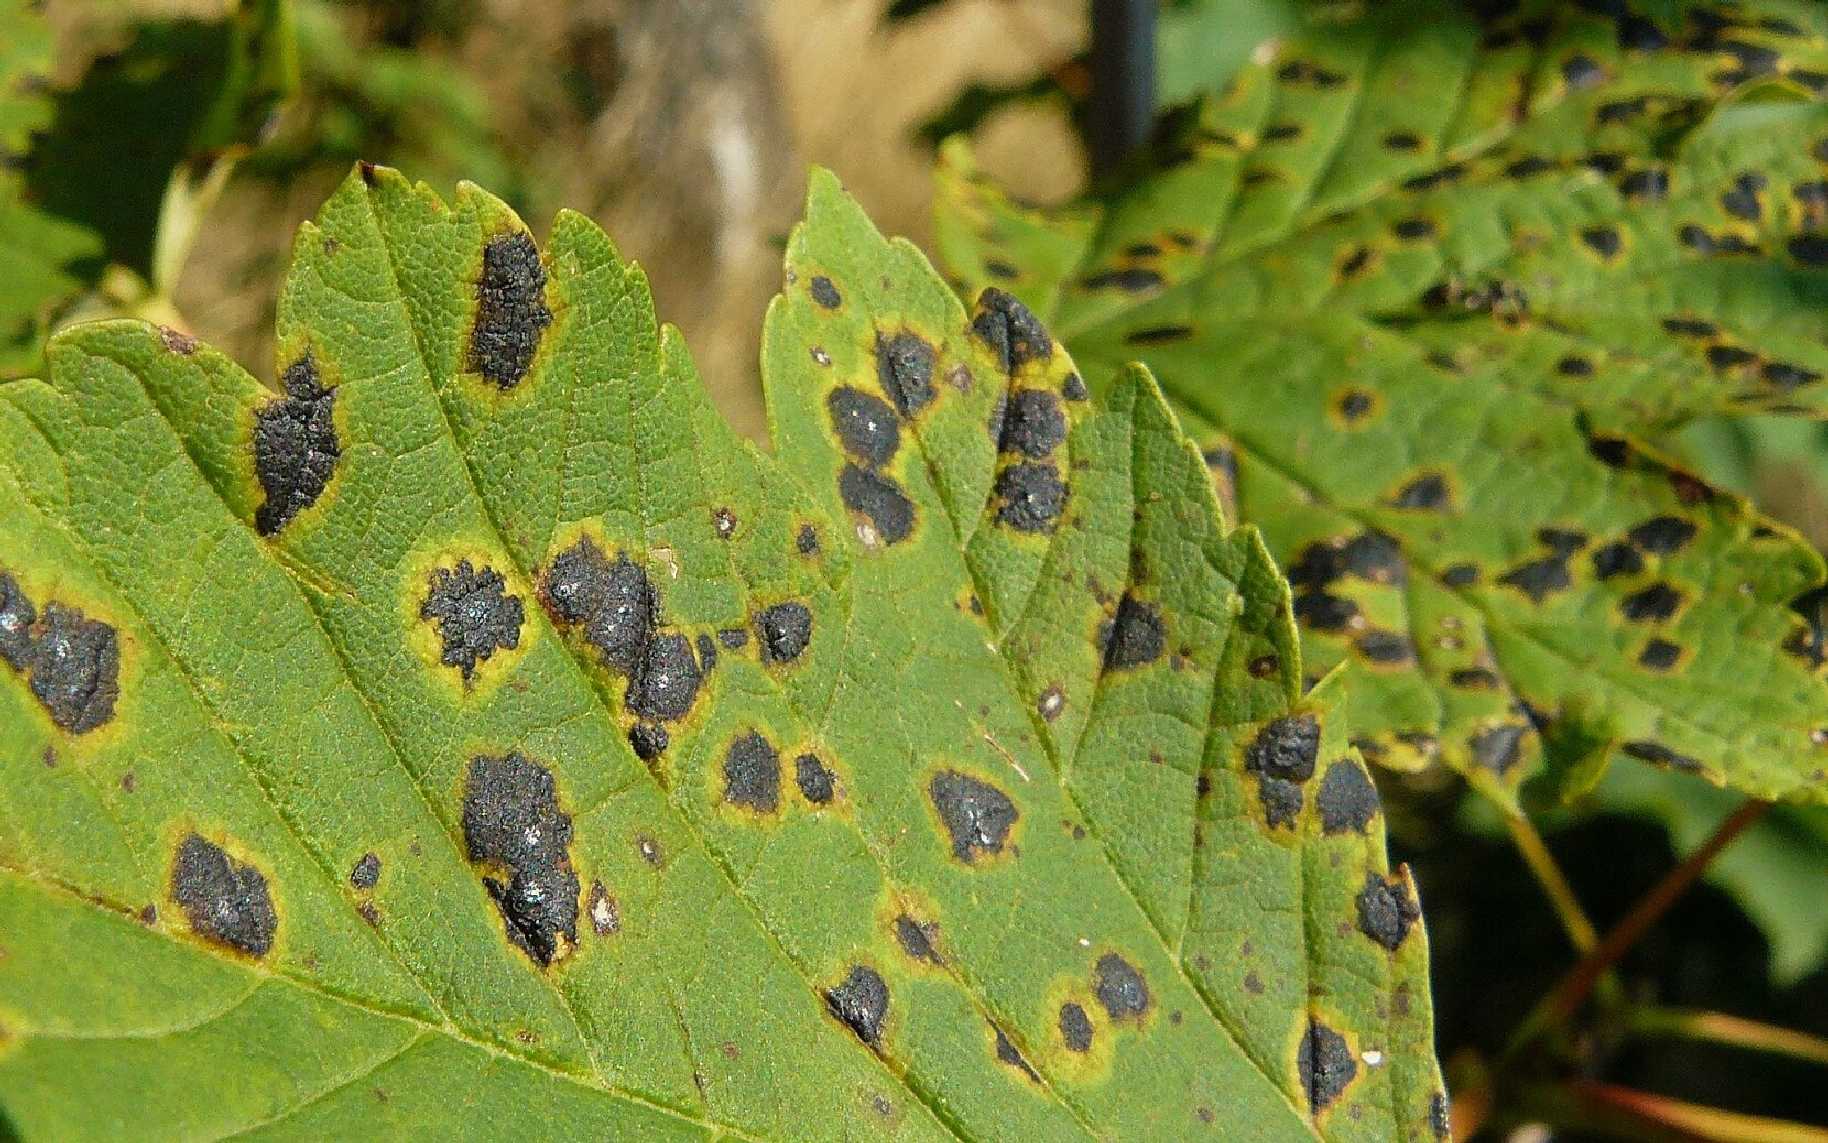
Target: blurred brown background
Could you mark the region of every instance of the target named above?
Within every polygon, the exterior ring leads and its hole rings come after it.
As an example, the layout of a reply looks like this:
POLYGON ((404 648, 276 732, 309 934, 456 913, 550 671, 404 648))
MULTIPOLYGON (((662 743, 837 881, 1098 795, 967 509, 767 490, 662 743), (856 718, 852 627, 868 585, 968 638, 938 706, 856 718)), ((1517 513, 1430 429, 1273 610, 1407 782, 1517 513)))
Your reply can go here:
MULTIPOLYGON (((483 3, 367 3, 296 0, 303 90, 274 123, 267 142, 238 169, 191 252, 173 299, 185 325, 269 378, 273 297, 295 226, 313 213, 356 157, 399 167, 447 195, 466 177, 505 197, 541 235, 566 205, 593 215, 651 275, 661 316, 683 327, 709 387, 740 428, 756 435, 762 423, 755 364, 762 311, 778 284, 780 244, 798 214, 807 163, 833 167, 885 230, 925 241, 929 233, 932 151, 915 130, 970 84, 1019 83, 1075 54, 1087 34, 1084 4, 1074 0, 949 0, 889 22, 889 0, 494 0, 483 3)), ((985 164, 1021 194, 1040 200, 1064 199, 1081 184, 1084 162, 1063 104, 1016 106, 990 116, 978 135, 985 164)), ((60 69, 80 74, 87 61, 116 47, 130 16, 218 16, 221 0, 68 1, 51 6, 60 31, 60 69)))

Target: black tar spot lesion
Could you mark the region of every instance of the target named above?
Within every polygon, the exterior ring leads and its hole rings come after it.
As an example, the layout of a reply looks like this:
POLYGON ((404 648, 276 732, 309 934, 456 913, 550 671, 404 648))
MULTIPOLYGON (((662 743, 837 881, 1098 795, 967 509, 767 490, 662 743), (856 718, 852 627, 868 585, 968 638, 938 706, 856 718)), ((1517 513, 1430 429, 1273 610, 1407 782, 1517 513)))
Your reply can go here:
POLYGON ((352 886, 360 890, 373 889, 378 882, 381 872, 381 863, 377 854, 368 851, 353 866, 349 879, 352 886))
POLYGON ((1299 1077, 1313 1114, 1318 1115, 1338 1099, 1357 1076, 1357 1062, 1344 1037, 1317 1019, 1311 1019, 1309 1026, 1299 1045, 1297 1059, 1299 1077))
POLYGON ((288 367, 283 375, 284 396, 256 409, 253 443, 255 473, 265 498, 255 513, 256 530, 263 536, 272 536, 320 497, 332 477, 341 449, 334 423, 335 388, 322 388, 313 358, 307 354, 288 367))
POLYGON ((605 665, 627 677, 625 706, 637 719, 675 721, 689 713, 710 666, 695 658, 693 641, 683 634, 658 630, 660 599, 645 571, 620 552, 613 561, 587 536, 555 558, 542 577, 541 596, 556 622, 568 627, 581 627, 584 639, 597 649, 605 665))
POLYGON ((1028 1063, 1001 1027, 991 1024, 993 1034, 995 1055, 999 1061, 1018 1070, 1032 1082, 1039 1083, 1040 1077, 1033 1067, 1028 1063))
POLYGON ((1364 887, 1356 899, 1359 929, 1362 933, 1393 953, 1400 945, 1415 922, 1420 919, 1420 908, 1409 894, 1405 882, 1400 879, 1386 879, 1373 872, 1367 872, 1364 887))
POLYGON ((1094 995, 1113 1021, 1137 1020, 1146 1014, 1152 1003, 1152 997, 1142 974, 1129 962, 1114 952, 1101 955, 1094 967, 1093 982, 1094 995))
POLYGON ((116 628, 85 615, 81 610, 53 600, 38 610, 12 575, 0 571, 0 660, 27 677, 29 689, 57 727, 72 734, 88 733, 112 720, 119 697, 120 655, 116 628))
POLYGON ((1032 361, 1046 361, 1052 358, 1054 342, 1045 327, 1032 311, 1012 295, 996 287, 990 287, 979 293, 971 326, 972 331, 996 357, 1005 372, 1013 371, 1032 361))
POLYGON ((1084 1008, 1076 1002, 1067 1002, 1060 1007, 1058 1023, 1063 1042, 1068 1050, 1078 1053, 1088 1052, 1092 1046, 1093 1028, 1089 1017, 1084 1008))
POLYGON ((1049 462, 1023 461, 1004 468, 997 476, 993 489, 998 500, 996 520, 1018 531, 1033 533, 1051 531, 1065 509, 1068 491, 1057 466, 1049 462))
POLYGON ((525 616, 521 598, 506 593, 505 579, 492 568, 476 569, 467 559, 450 568, 436 568, 431 575, 428 593, 420 608, 420 618, 437 623, 442 645, 441 663, 459 668, 465 681, 472 679, 478 662, 487 660, 498 650, 514 649, 519 646, 520 630, 525 616))
POLYGON ((829 1012, 872 1049, 880 1050, 883 1027, 886 1021, 890 1000, 886 984, 881 975, 866 965, 853 965, 843 983, 825 990, 824 995, 829 1012))
POLYGON ((928 786, 929 796, 949 834, 953 856, 969 866, 986 854, 1001 854, 1019 817, 1017 808, 1004 792, 984 781, 954 770, 944 770, 934 775, 928 786))
POLYGON ((1320 738, 1320 724, 1311 713, 1278 717, 1263 727, 1245 750, 1245 769, 1258 777, 1259 797, 1270 827, 1293 826, 1303 805, 1302 785, 1314 774, 1320 738))
POLYGON ((737 737, 726 749, 723 768, 725 802, 764 814, 773 813, 779 806, 781 771, 779 754, 773 745, 757 731, 749 731, 737 737))
POLYGON ((882 543, 891 545, 904 541, 912 534, 916 513, 914 505, 900 485, 892 479, 847 463, 840 472, 838 484, 841 499, 847 508, 865 517, 874 533, 882 543))
POLYGON ((937 356, 933 346, 922 337, 908 330, 891 334, 877 333, 876 352, 879 383, 904 418, 912 418, 935 399, 934 376, 937 356))
POLYGON ((827 805, 835 795, 836 782, 834 774, 812 753, 803 753, 795 760, 795 779, 802 796, 810 803, 816 805, 827 805))
POLYGON ((1101 625, 1099 636, 1103 652, 1104 670, 1136 668, 1157 661, 1165 651, 1166 637, 1161 610, 1156 604, 1142 601, 1127 592, 1120 601, 1114 616, 1101 625))
POLYGON ((535 242, 526 233, 517 231, 493 237, 484 247, 482 272, 476 287, 477 313, 472 330, 468 367, 503 390, 511 389, 525 379, 543 334, 554 318, 542 297, 547 279, 535 242))
POLYGON ((278 921, 265 876, 254 866, 231 859, 222 848, 194 833, 185 837, 176 851, 171 880, 171 895, 183 911, 192 930, 208 940, 261 958, 273 947, 278 921))
POLYGON ((871 469, 879 469, 890 463, 900 448, 901 440, 900 421, 894 409, 883 399, 849 386, 840 386, 827 394, 826 405, 832 426, 845 452, 857 462, 871 469))
POLYGON ((482 880, 502 915, 509 938, 541 965, 549 965, 577 941, 580 883, 569 859, 573 820, 560 809, 552 771, 514 752, 500 757, 476 756, 467 771, 462 813, 463 830, 469 858, 475 863, 502 868, 510 875, 506 881, 485 874, 482 880))
POLYGON ((1331 835, 1352 832, 1364 833, 1382 809, 1379 796, 1370 778, 1359 764, 1348 757, 1336 761, 1327 769, 1315 798, 1324 834, 1331 835))
POLYGON ((942 961, 937 949, 938 925, 928 922, 920 922, 905 913, 897 916, 893 923, 895 937, 903 952, 913 960, 939 965, 942 961))
POLYGON ((760 612, 754 622, 764 661, 784 664, 798 659, 810 644, 813 632, 813 614, 806 605, 795 600, 768 606, 760 612))
POLYGON ((1058 397, 1049 391, 1038 389, 1022 389, 1009 396, 1002 421, 998 447, 1001 452, 1020 454, 1036 460, 1046 457, 1066 439, 1067 422, 1058 397))

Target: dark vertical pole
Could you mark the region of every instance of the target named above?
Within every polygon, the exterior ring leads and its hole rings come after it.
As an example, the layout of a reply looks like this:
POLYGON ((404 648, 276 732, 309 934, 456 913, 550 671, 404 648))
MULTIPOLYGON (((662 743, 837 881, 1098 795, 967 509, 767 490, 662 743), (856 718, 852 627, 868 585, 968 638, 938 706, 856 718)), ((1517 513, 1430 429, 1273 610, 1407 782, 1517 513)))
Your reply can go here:
POLYGON ((1088 121, 1094 174, 1104 174, 1114 169, 1148 137, 1155 111, 1155 35, 1158 0, 1092 0, 1091 96, 1088 121))

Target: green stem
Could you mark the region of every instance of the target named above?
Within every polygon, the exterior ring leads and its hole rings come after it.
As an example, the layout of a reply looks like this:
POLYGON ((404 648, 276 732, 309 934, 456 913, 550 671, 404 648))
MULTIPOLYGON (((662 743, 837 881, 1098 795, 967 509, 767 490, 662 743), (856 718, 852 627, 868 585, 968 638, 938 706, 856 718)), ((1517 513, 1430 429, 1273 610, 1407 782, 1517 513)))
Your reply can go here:
POLYGON ((1518 852, 1548 898, 1576 952, 1584 955, 1590 952, 1598 942, 1597 931, 1580 904, 1575 893, 1533 824, 1525 816, 1506 814, 1506 823, 1518 852))

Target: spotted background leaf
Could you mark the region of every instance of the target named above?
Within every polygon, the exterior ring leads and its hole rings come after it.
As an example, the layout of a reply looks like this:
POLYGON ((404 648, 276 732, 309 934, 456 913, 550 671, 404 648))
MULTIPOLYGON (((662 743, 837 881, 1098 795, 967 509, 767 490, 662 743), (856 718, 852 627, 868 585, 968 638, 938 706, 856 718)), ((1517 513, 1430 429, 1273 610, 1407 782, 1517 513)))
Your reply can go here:
POLYGON ((278 319, 279 380, 269 388, 196 341, 132 321, 82 325, 52 340, 49 379, 0 386, 0 1108, 20 1135, 469 1132, 531 1117, 576 1134, 779 1138, 1430 1137, 1446 1130, 1415 887, 1386 863, 1381 814, 1329 687, 1304 696, 1286 586, 1250 529, 1227 530, 1200 458, 1140 369, 1094 400, 1053 338, 1013 298, 991 294, 968 314, 913 246, 884 240, 829 176, 817 174, 764 335, 775 454, 741 441, 710 406, 676 330, 656 324, 645 277, 582 215, 561 214, 543 251, 504 203, 467 185, 448 203, 386 169, 362 166, 299 233, 278 319))
POLYGON ((1756 412, 1822 416, 1828 207, 1828 22, 1813 4, 1525 5, 1450 7, 1393 5, 1348 20, 1324 14, 1265 52, 1222 93, 1169 118, 1150 170, 1094 207, 1075 205, 1062 219, 1009 202, 954 143, 941 174, 940 245, 962 285, 1006 287, 1053 323, 1097 390, 1131 358, 1153 368, 1241 519, 1257 524, 1292 582, 1312 675, 1347 660, 1356 666, 1347 712, 1367 757, 1405 769, 1441 759, 1508 805, 1550 747, 1566 758, 1625 754, 1762 796, 1821 801, 1828 792, 1828 692, 1823 683, 1821 560, 1801 539, 1671 463, 1667 438, 1696 416, 1756 412))

